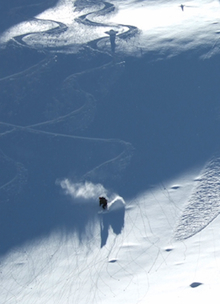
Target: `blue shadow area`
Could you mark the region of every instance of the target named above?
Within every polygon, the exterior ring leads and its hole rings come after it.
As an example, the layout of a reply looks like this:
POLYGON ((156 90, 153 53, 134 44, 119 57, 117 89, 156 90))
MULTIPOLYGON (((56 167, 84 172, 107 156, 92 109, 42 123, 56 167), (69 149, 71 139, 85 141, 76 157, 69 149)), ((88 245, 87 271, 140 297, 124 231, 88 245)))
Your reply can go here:
MULTIPOLYGON (((0 51, 0 61, 5 66, 0 75, 6 79, 0 81, 0 121, 20 126, 20 128, 7 125, 0 125, 1 172, 0 181, 0 255, 4 255, 11 249, 35 238, 47 235, 55 229, 63 229, 68 233, 76 232, 80 241, 86 239, 86 226, 98 220, 98 196, 96 206, 92 203, 86 205, 75 203, 66 197, 55 181, 68 177, 74 181, 81 181, 86 174, 104 163, 114 167, 114 176, 106 165, 103 176, 91 178, 94 183, 102 179, 105 187, 124 197, 132 197, 154 185, 171 178, 196 165, 204 163, 219 147, 219 135, 220 65, 218 56, 205 61, 198 59, 198 54, 188 52, 170 59, 157 61, 157 54, 150 54, 138 59, 128 57, 121 59, 125 61, 123 72, 113 68, 93 69, 108 63, 111 59, 108 55, 88 50, 75 55, 57 55, 56 60, 46 53, 20 47, 14 48, 12 41, 6 49, 0 51), (125 161, 113 162, 122 151, 116 141, 109 142, 110 138, 122 140, 132 144, 135 150, 129 165, 122 171, 125 161), (57 123, 49 123, 29 131, 25 126, 53 121, 57 119, 57 123), (35 71, 21 72, 34 65, 35 71), (75 111, 74 116, 63 118, 75 111), (16 73, 22 73, 16 76, 6 77, 16 73), (80 77, 75 75, 81 71, 80 77)), ((116 235, 120 234, 124 226, 125 208, 101 215, 101 248, 106 244, 110 227, 116 235)))
POLYGON ((107 114, 100 123, 105 126, 103 132, 110 137, 116 134, 121 138, 132 143, 135 149, 133 157, 125 175, 119 184, 121 194, 130 196, 164 180, 169 179, 194 166, 204 164, 214 152, 219 149, 219 103, 220 89, 218 82, 220 75, 219 58, 217 56, 208 60, 198 60, 198 54, 186 53, 167 60, 150 62, 148 57, 141 59, 127 59, 123 82, 118 82, 105 105, 105 110, 107 114), (114 126, 108 129, 108 125, 114 126))
POLYGON ((109 234, 109 228, 110 230, 111 228, 114 233, 114 234, 119 235, 122 231, 124 227, 125 207, 125 205, 119 200, 118 200, 111 206, 110 206, 109 210, 102 210, 104 211, 99 214, 100 219, 101 239, 101 248, 106 245, 109 234))
POLYGON ((34 17, 42 12, 47 9, 54 6, 58 3, 58 0, 9 0, 7 1, 2 1, 0 6, 1 10, 0 17, 0 34, 6 30, 10 27, 16 24, 34 17))

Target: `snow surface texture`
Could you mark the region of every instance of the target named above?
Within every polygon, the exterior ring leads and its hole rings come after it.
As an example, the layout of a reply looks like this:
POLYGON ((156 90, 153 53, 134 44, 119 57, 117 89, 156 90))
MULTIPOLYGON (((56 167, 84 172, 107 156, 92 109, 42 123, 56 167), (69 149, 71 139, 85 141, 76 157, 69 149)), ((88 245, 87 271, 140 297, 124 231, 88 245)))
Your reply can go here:
MULTIPOLYGON (((124 62, 112 54, 109 37, 106 33, 110 29, 117 31, 115 53, 121 55, 126 54, 141 56, 150 51, 158 51, 158 57, 169 56, 201 47, 205 59, 219 52, 219 18, 220 6, 218 1, 188 1, 182 11, 178 1, 112 1, 113 5, 101 2, 75 9, 74 2, 66 0, 35 18, 15 26, 5 32, 1 37, 1 47, 4 48, 10 40, 21 47, 28 47, 54 55, 22 71, 0 79, 2 99, 8 102, 1 102, 1 139, 18 134, 22 134, 22 140, 31 138, 33 147, 38 138, 44 138, 43 143, 52 143, 58 147, 67 141, 89 144, 94 154, 98 153, 100 143, 105 152, 112 149, 107 158, 102 158, 103 154, 99 155, 101 161, 92 168, 84 161, 86 169, 74 179, 55 176, 57 186, 63 190, 62 195, 69 198, 72 205, 79 206, 76 216, 79 222, 83 222, 85 217, 89 217, 79 238, 76 230, 69 234, 61 229, 53 230, 49 236, 42 236, 15 248, 1 258, 1 267, 0 302, 5 304, 54 303, 95 303, 99 304, 120 303, 154 303, 163 302, 176 303, 215 302, 218 289, 220 262, 219 256, 220 244, 218 232, 220 221, 219 216, 219 156, 214 156, 203 169, 198 168, 157 186, 126 201, 121 196, 106 188, 104 181, 110 177, 119 175, 129 164, 133 151, 132 144, 120 139, 99 138, 80 135, 75 135, 75 131, 86 129, 93 120, 97 102, 93 95, 109 90, 124 67, 124 62), (97 68, 69 75, 62 81, 61 88, 60 101, 55 98, 43 108, 39 122, 31 112, 24 122, 22 97, 27 94, 30 109, 36 109, 41 99, 34 100, 35 93, 42 91, 37 85, 47 73, 53 73, 53 66, 57 64, 57 53, 80 53, 84 48, 91 51, 91 55, 109 54, 109 59, 97 68), (100 213, 96 199, 100 194, 109 198, 109 212, 100 213), (96 86, 88 91, 84 86, 84 79, 96 79, 96 86), (6 106, 14 110, 8 112, 6 106)), ((12 159, 0 150, 0 164, 14 167, 14 177, 1 185, 0 192, 6 202, 17 195, 27 182, 27 170, 22 163, 12 159)))
POLYGON ((178 225, 175 232, 175 237, 180 240, 191 237, 203 229, 213 220, 219 215, 220 211, 220 178, 219 174, 220 170, 220 160, 218 156, 215 156, 208 162, 198 178, 196 178, 197 184, 193 190, 191 194, 187 205, 182 214, 178 225))
POLYGON ((15 38, 18 43, 41 49, 50 48, 52 52, 55 47, 58 52, 74 53, 78 52, 84 44, 97 39, 97 45, 100 50, 110 51, 110 43, 106 33, 110 29, 118 31, 116 42, 117 46, 117 52, 123 54, 129 54, 140 56, 145 52, 156 51, 163 56, 172 56, 190 49, 193 50, 199 47, 204 49, 203 57, 210 57, 218 52, 219 46, 219 25, 218 27, 220 9, 219 2, 214 0, 192 1, 187 1, 184 5, 184 9, 182 12, 179 1, 142 1, 128 0, 126 1, 114 0, 109 3, 100 1, 89 2, 83 1, 61 0, 58 5, 44 12, 32 20, 26 21, 7 30, 0 38, 0 43, 4 46, 10 39, 15 38), (138 31, 138 35, 131 35, 124 39, 127 31, 132 27, 138 31))
POLYGON ((115 232, 111 226, 115 220, 113 214, 117 215, 117 211, 107 214, 98 214, 92 226, 88 224, 86 236, 80 243, 74 235, 67 235, 60 232, 54 232, 50 237, 44 238, 22 247, 17 248, 1 261, 1 289, 0 298, 2 303, 54 303, 155 303, 166 300, 173 304, 200 299, 206 301, 215 299, 215 290, 219 280, 219 259, 218 252, 220 245, 218 234, 219 218, 215 220, 204 230, 192 238, 178 243, 173 237, 173 229, 177 217, 181 215, 181 209, 184 205, 187 193, 192 192, 193 184, 198 183, 192 179, 197 172, 192 172, 175 180, 179 186, 173 185, 164 185, 140 196, 127 203, 124 218, 124 227, 120 233, 115 232), (102 235, 100 231, 104 225, 108 225, 108 238, 105 246, 100 247, 102 235))

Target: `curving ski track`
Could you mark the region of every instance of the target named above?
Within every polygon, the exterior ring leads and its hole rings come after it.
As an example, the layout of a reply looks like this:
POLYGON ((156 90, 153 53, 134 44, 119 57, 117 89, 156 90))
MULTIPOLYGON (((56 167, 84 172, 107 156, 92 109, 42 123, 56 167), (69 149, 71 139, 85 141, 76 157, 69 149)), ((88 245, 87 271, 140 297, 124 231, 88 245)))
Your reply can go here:
MULTIPOLYGON (((50 131, 47 128, 54 125, 58 125, 69 119, 73 119, 77 115, 85 120, 85 115, 88 111, 93 112, 93 109, 95 101, 93 96, 80 88, 85 97, 85 104, 78 109, 70 112, 50 120, 23 126, 15 123, 10 123, 6 120, 0 122, 1 126, 8 129, 0 134, 3 137, 15 132, 21 131, 36 134, 41 134, 45 136, 52 136, 70 138, 76 140, 90 141, 116 144, 122 147, 121 152, 110 159, 108 159, 82 176, 79 180, 93 179, 94 175, 97 175, 103 168, 107 170, 109 165, 120 171, 124 169, 128 164, 133 153, 133 148, 131 144, 120 139, 110 138, 112 139, 86 137, 50 131)), ((66 24, 57 21, 34 18, 33 20, 40 22, 46 22, 58 25, 51 29, 42 32, 36 31, 14 37, 13 40, 16 44, 26 48, 38 49, 25 43, 24 38, 30 35, 39 34, 59 35, 65 32, 68 28, 66 24)), ((98 23, 91 20, 88 18, 97 15, 104 15, 112 12, 116 9, 112 3, 104 2, 102 8, 83 15, 75 19, 76 22, 88 26, 101 27, 105 26, 106 27, 112 28, 113 26, 108 24, 98 23)), ((20 185, 17 189, 21 190, 23 185, 27 180, 27 171, 20 162, 18 167, 23 169, 17 171, 16 176, 10 181, 4 185, 1 186, 0 191, 4 191, 7 190, 9 184, 13 184, 14 180, 18 184, 20 180, 20 185)), ((136 27, 128 25, 116 24, 114 26, 120 33, 116 36, 122 39, 127 39, 137 34, 138 30, 136 27)), ((117 66, 123 64, 122 62, 116 60, 116 55, 109 52, 100 51, 108 55, 108 61, 97 68, 91 69, 93 70, 111 68, 117 68, 117 66)), ((28 69, 13 75, 8 76, 0 80, 3 84, 8 81, 19 79, 20 76, 26 75, 29 77, 32 72, 32 67, 28 68, 28 69)), ((92 49, 93 52, 99 52, 98 43, 102 40, 109 40, 109 37, 102 37, 87 43, 82 47, 92 49)), ((73 74, 70 76, 76 84, 79 75, 85 74, 92 70, 82 72, 73 74)), ((47 47, 43 49, 43 51, 49 53, 60 49, 60 47, 47 47)), ((49 55, 49 59, 46 59, 45 66, 53 61, 53 65, 56 57, 49 55)), ((7 159, 7 157, 2 152, 2 158, 7 159)), ((43 69, 45 64, 40 63, 43 69)), ((16 189, 16 194, 19 192, 16 189)), ((89 119, 87 123, 91 122, 89 119)))

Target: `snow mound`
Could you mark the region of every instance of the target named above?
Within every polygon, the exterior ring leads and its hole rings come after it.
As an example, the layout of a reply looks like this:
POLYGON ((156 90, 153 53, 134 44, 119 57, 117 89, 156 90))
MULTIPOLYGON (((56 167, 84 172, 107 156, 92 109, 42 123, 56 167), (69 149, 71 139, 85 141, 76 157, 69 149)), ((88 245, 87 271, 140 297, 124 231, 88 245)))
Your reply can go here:
POLYGON ((109 205, 108 209, 109 207, 109 211, 116 211, 120 209, 124 209, 125 207, 125 202, 123 198, 119 196, 116 196, 111 202, 110 200, 108 207, 109 205))

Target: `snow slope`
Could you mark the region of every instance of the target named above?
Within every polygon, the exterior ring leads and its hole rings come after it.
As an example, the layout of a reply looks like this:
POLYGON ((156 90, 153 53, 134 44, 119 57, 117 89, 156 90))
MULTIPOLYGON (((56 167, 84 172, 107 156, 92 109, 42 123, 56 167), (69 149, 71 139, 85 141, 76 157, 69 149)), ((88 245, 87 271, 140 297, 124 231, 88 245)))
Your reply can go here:
POLYGON ((114 0, 110 2, 110 6, 104 4, 109 2, 97 1, 89 2, 89 4, 85 1, 60 0, 56 6, 51 8, 40 14, 34 19, 25 21, 15 26, 4 32, 0 38, 0 44, 3 45, 15 36, 24 35, 23 39, 26 44, 34 48, 60 48, 59 52, 74 53, 79 51, 80 46, 93 40, 103 38, 98 43, 99 48, 106 51, 110 49, 110 43, 106 31, 113 29, 119 32, 116 40, 117 48, 117 53, 141 56, 145 53, 154 51, 163 56, 165 55, 172 56, 185 51, 200 48, 206 49, 203 55, 204 58, 208 58, 218 53, 219 45, 219 16, 220 8, 219 1, 215 0, 206 0, 200 1, 192 0, 183 3, 184 10, 181 9, 179 1, 145 1, 125 0, 127 1, 114 0), (125 39, 121 39, 120 34, 127 33, 129 25, 138 28, 138 35, 125 39), (87 16, 87 21, 83 20, 79 21, 81 16, 87 16), (51 29, 55 29, 50 32, 44 32, 51 29), (57 25, 60 30, 56 31, 57 25), (77 9, 73 6, 76 5, 77 9))
MULTIPOLYGON (((67 235, 59 231, 52 233, 50 237, 40 239, 24 246, 17 248, 1 261, 1 282, 0 303, 128 303, 156 303, 160 301, 174 303, 198 302, 203 303, 210 301, 217 303, 217 295, 219 278, 220 262, 219 256, 220 242, 218 235, 219 220, 218 216, 203 230, 187 239, 179 239, 180 230, 184 233, 193 223, 196 218, 194 211, 188 215, 190 222, 178 224, 178 220, 183 215, 189 204, 195 204, 195 195, 202 182, 204 190, 210 190, 209 195, 211 200, 213 192, 209 186, 210 176, 202 175, 203 179, 198 180, 199 168, 191 172, 187 172, 171 182, 159 186, 127 202, 124 217, 124 224, 121 231, 114 230, 114 223, 118 215, 118 209, 107 214, 99 214, 94 218, 94 222, 86 227, 86 233, 80 242, 76 234, 67 235), (101 229, 107 224, 108 236, 105 245, 101 247, 102 238, 101 229), (178 226, 178 235, 174 232, 178 226)), ((202 205, 204 213, 206 207, 202 205)), ((196 204, 201 204, 199 199, 196 204)))
MULTIPOLYGON (((27 303, 85 304, 90 303, 104 304, 115 303, 141 304, 162 302, 169 303, 218 303, 218 291, 220 271, 220 240, 218 234, 220 205, 219 159, 218 154, 213 155, 204 166, 188 170, 169 180, 165 180, 143 193, 137 193, 135 197, 124 198, 113 190, 106 187, 104 182, 91 181, 95 171, 104 165, 103 173, 110 174, 109 166, 113 163, 114 168, 125 167, 131 158, 131 146, 123 140, 84 136, 83 132, 78 135, 71 131, 69 121, 84 119, 86 121, 82 129, 92 121, 95 98, 79 85, 81 77, 86 77, 84 72, 65 76, 63 90, 67 89, 67 96, 72 88, 77 88, 80 98, 85 98, 86 102, 67 112, 55 97, 55 107, 48 103, 49 119, 24 123, 23 116, 14 110, 14 105, 19 108, 20 103, 27 90, 26 79, 34 80, 30 92, 45 70, 51 72, 50 65, 57 65, 56 55, 22 72, 7 76, 0 80, 6 90, 11 92, 11 83, 15 82, 19 94, 18 102, 12 94, 11 109, 1 123, 1 139, 11 136, 13 145, 14 134, 22 134, 19 140, 28 138, 35 149, 36 138, 45 138, 40 143, 50 142, 59 147, 68 140, 77 139, 94 144, 94 155, 100 150, 98 144, 110 143, 113 151, 110 158, 106 159, 90 168, 90 161, 84 162, 88 167, 83 181, 65 177, 55 176, 53 181, 60 190, 60 196, 69 209, 77 206, 75 217, 78 223, 86 223, 82 232, 65 229, 62 225, 48 233, 23 242, 7 252, 0 260, 0 303, 8 304, 27 303), (107 196, 110 202, 109 212, 100 214, 97 198, 101 195, 107 196), (69 133, 61 133, 66 127, 69 133), (123 145, 127 154, 120 150, 123 145)), ((20 48, 29 48, 39 52, 76 54, 86 46, 94 57, 103 54, 112 59, 109 37, 106 33, 111 27, 119 32, 116 38, 116 55, 130 55, 139 57, 155 51, 159 59, 186 51, 195 50, 201 51, 203 60, 219 53, 219 18, 220 6, 218 1, 187 1, 183 12, 178 1, 112 1, 116 9, 114 13, 103 13, 103 3, 97 3, 80 11, 73 8, 74 1, 65 0, 33 19, 26 21, 7 30, 0 38, 2 49, 10 42, 20 48), (91 40, 96 42, 93 50, 91 40), (86 19, 76 19, 86 15, 86 19)), ((17 175, 8 183, 3 184, 0 189, 5 191, 7 203, 12 199, 7 194, 13 189, 15 197, 20 191, 20 186, 27 182, 26 170, 19 161, 14 161, 0 150, 2 166, 6 163, 17 168, 17 175)), ((104 60, 100 70, 104 80, 98 77, 101 88, 105 80, 112 81, 104 77, 108 74, 115 79, 114 69, 124 66, 123 60, 112 66, 104 60)), ((23 146, 16 155, 26 155, 28 164, 32 159, 23 146)), ((52 164, 64 163, 66 159, 56 158, 52 164)), ((67 145, 73 154, 77 145, 67 145)), ((50 182, 48 176, 43 176, 45 184, 50 182)), ((51 143, 49 152, 55 152, 51 143)), ((88 72, 90 79, 96 75, 88 72)), ((69 160, 64 168, 69 168, 69 160)))

